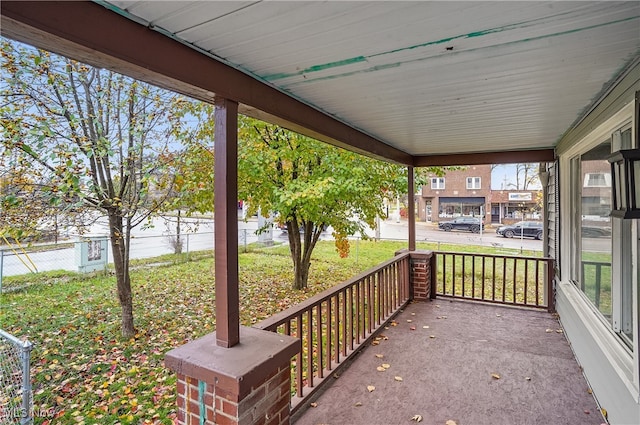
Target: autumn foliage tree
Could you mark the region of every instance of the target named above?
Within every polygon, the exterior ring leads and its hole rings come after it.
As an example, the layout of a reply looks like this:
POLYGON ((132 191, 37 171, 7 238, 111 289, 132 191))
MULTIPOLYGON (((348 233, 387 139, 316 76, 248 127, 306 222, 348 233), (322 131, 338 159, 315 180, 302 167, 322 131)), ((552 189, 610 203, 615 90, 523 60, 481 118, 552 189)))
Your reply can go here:
POLYGON ((241 118, 239 128, 239 197, 249 202, 249 214, 260 208, 262 212, 274 212, 281 223, 286 225, 294 271, 293 289, 307 288, 312 253, 324 229, 331 225, 337 249, 342 256, 347 256, 349 249, 348 236, 359 232, 364 234, 365 225, 375 228, 375 218, 381 216, 384 196, 393 196, 406 185, 406 168, 372 159, 325 144, 274 125, 247 118, 241 118))
MULTIPOLYGON (((3 39, 2 44, 2 79, 0 117, 2 136, 0 151, 3 166, 23 170, 26 180, 39 184, 31 189, 45 199, 44 205, 56 206, 62 210, 92 210, 107 218, 117 284, 117 292, 122 311, 122 335, 128 338, 135 334, 129 268, 129 252, 132 229, 146 221, 161 205, 171 188, 171 182, 158 183, 168 164, 160 159, 170 157, 167 126, 171 109, 176 101, 175 95, 124 76, 3 39)), ((5 209, 21 207, 15 198, 3 197, 5 209)))

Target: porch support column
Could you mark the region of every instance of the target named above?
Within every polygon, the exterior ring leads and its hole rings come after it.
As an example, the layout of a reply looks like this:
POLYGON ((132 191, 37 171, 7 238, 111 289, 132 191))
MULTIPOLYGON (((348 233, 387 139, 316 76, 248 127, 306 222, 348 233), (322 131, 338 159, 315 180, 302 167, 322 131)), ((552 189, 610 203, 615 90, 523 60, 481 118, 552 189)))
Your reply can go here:
POLYGON ((227 99, 216 97, 215 102, 215 130, 214 134, 215 164, 215 194, 214 211, 215 265, 216 341, 218 346, 228 348, 238 344, 239 338, 238 230, 237 203, 238 199, 237 188, 237 127, 238 103, 227 99))
POLYGON ((408 203, 407 207, 408 217, 408 248, 410 252, 415 251, 416 247, 416 231, 415 206, 414 167, 410 166, 408 168, 408 203))

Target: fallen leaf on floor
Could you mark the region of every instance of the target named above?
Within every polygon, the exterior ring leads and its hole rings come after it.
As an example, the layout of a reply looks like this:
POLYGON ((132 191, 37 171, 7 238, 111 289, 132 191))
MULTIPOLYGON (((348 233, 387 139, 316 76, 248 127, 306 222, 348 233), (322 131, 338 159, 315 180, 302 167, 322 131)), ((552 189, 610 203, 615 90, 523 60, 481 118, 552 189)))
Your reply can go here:
POLYGON ((411 420, 416 422, 420 422, 424 419, 423 418, 421 415, 415 415, 411 418, 411 420))
POLYGON ((337 379, 341 376, 339 374, 336 374, 332 375, 334 379, 337 379))
POLYGON ((587 390, 588 394, 592 394, 592 390, 590 388, 587 390))
POLYGON ((394 380, 399 382, 404 380, 403 379, 403 378, 399 376, 395 376, 394 379, 394 380))
POLYGON ((584 410, 585 415, 586 414, 590 414, 590 411, 588 410, 584 410))
POLYGON ((383 372, 387 370, 384 367, 380 366, 378 366, 377 369, 377 371, 383 372))
POLYGON ((390 329, 389 326, 385 326, 384 329, 386 330, 390 329))
POLYGON ((368 392, 373 392, 375 390, 375 386, 370 385, 368 386, 367 387, 368 392))
POLYGON ((435 335, 430 335, 429 338, 433 338, 432 339, 436 338, 435 335))
POLYGON ((457 423, 455 421, 451 420, 447 420, 445 423, 445 425, 457 425, 457 423))
POLYGON ((354 406, 357 407, 361 407, 362 405, 362 403, 360 402, 356 402, 354 406))
POLYGON ((551 333, 554 331, 551 329, 546 329, 545 333, 546 332, 547 333, 551 333))
POLYGON ((602 408, 601 407, 601 412, 604 418, 607 419, 608 419, 608 413, 606 409, 602 408))
POLYGON ((318 403, 314 402, 312 402, 311 404, 310 402, 310 406, 314 408, 318 406, 318 403))
POLYGON ((411 319, 407 319, 407 322, 410 323, 413 321, 411 319))
POLYGON ((416 316, 414 315, 417 313, 413 312, 411 314, 412 316, 416 316))
POLYGON ((496 317, 501 317, 501 314, 496 314, 496 317))
POLYGON ((410 330, 416 330, 416 326, 410 326, 410 330))
POLYGON ((427 325, 423 326, 423 329, 429 329, 429 327, 430 326, 427 325))
POLYGON ((391 326, 396 326, 399 324, 397 322, 393 321, 391 322, 391 326))
POLYGON ((374 340, 373 342, 372 340, 372 345, 379 345, 379 341, 378 340, 374 340))
POLYGON ((375 354, 376 359, 377 358, 381 358, 380 359, 384 357, 384 355, 382 354, 375 354))
POLYGON ((531 381, 531 377, 525 377, 525 380, 530 381, 531 381))
POLYGON ((491 374, 492 378, 496 379, 500 379, 501 378, 499 374, 495 373, 491 374))
POLYGON ((384 363, 386 364, 382 364, 382 367, 385 369, 387 369, 391 367, 391 365, 389 364, 384 363))
POLYGON ((440 305, 437 305, 434 307, 439 308, 440 308, 440 305))
POLYGON ((563 333, 563 330, 562 329, 558 329, 557 328, 556 333, 563 333))

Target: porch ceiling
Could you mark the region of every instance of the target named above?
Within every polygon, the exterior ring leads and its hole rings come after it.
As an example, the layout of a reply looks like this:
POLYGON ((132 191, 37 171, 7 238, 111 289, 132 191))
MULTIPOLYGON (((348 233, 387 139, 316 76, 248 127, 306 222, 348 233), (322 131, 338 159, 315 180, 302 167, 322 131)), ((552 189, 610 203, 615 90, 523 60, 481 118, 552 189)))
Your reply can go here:
MULTIPOLYGON (((3 34, 124 72, 203 99, 219 94, 240 102, 243 110, 338 145, 406 164, 424 165, 423 156, 552 149, 564 133, 571 128, 633 61, 638 60, 640 49, 640 2, 627 2, 321 2, 113 1, 90 5, 66 6, 2 1, 3 34), (168 38, 180 41, 179 49, 195 49, 208 61, 222 62, 252 79, 251 85, 241 78, 207 81, 204 68, 194 62, 182 63, 176 57, 160 58, 168 38), (296 100, 288 107, 256 89, 266 87, 296 100), (180 62, 180 74, 157 65, 159 60, 180 62), (133 37, 127 32, 134 21, 146 35, 133 37), (243 95, 229 85, 249 87, 243 95), (151 51, 156 59, 145 59, 151 51), (108 13, 110 25, 103 24, 108 13)), ((513 162, 538 159, 525 155, 501 159, 513 162)))

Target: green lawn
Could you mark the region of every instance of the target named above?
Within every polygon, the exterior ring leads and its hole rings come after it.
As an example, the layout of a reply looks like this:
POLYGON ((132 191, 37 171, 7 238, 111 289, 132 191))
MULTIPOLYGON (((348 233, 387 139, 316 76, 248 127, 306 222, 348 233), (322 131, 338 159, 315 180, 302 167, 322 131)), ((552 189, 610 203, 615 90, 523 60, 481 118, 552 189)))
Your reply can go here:
MULTIPOLYGON (((165 256, 160 260, 167 265, 152 267, 138 267, 131 273, 137 336, 129 341, 119 337, 119 307, 116 296, 114 277, 105 275, 87 277, 72 273, 55 272, 5 279, 7 286, 29 285, 24 290, 0 295, 0 327, 21 338, 26 337, 35 344, 32 356, 32 374, 35 406, 38 411, 55 411, 56 418, 36 417, 36 424, 172 423, 175 413, 175 375, 163 367, 163 356, 168 350, 215 330, 213 262, 211 256, 200 256, 179 259, 165 256)), ((245 325, 253 324, 392 257, 394 252, 407 246, 404 242, 353 241, 349 258, 340 259, 332 242, 320 242, 314 254, 308 291, 294 291, 290 289, 291 263, 286 246, 251 251, 240 255, 241 322, 245 325)), ((418 249, 436 249, 436 244, 418 244, 418 249)), ((442 251, 461 248, 440 244, 442 251)), ((484 252, 495 253, 493 248, 484 248, 484 252)), ((467 253, 472 247, 464 247, 467 253)))

